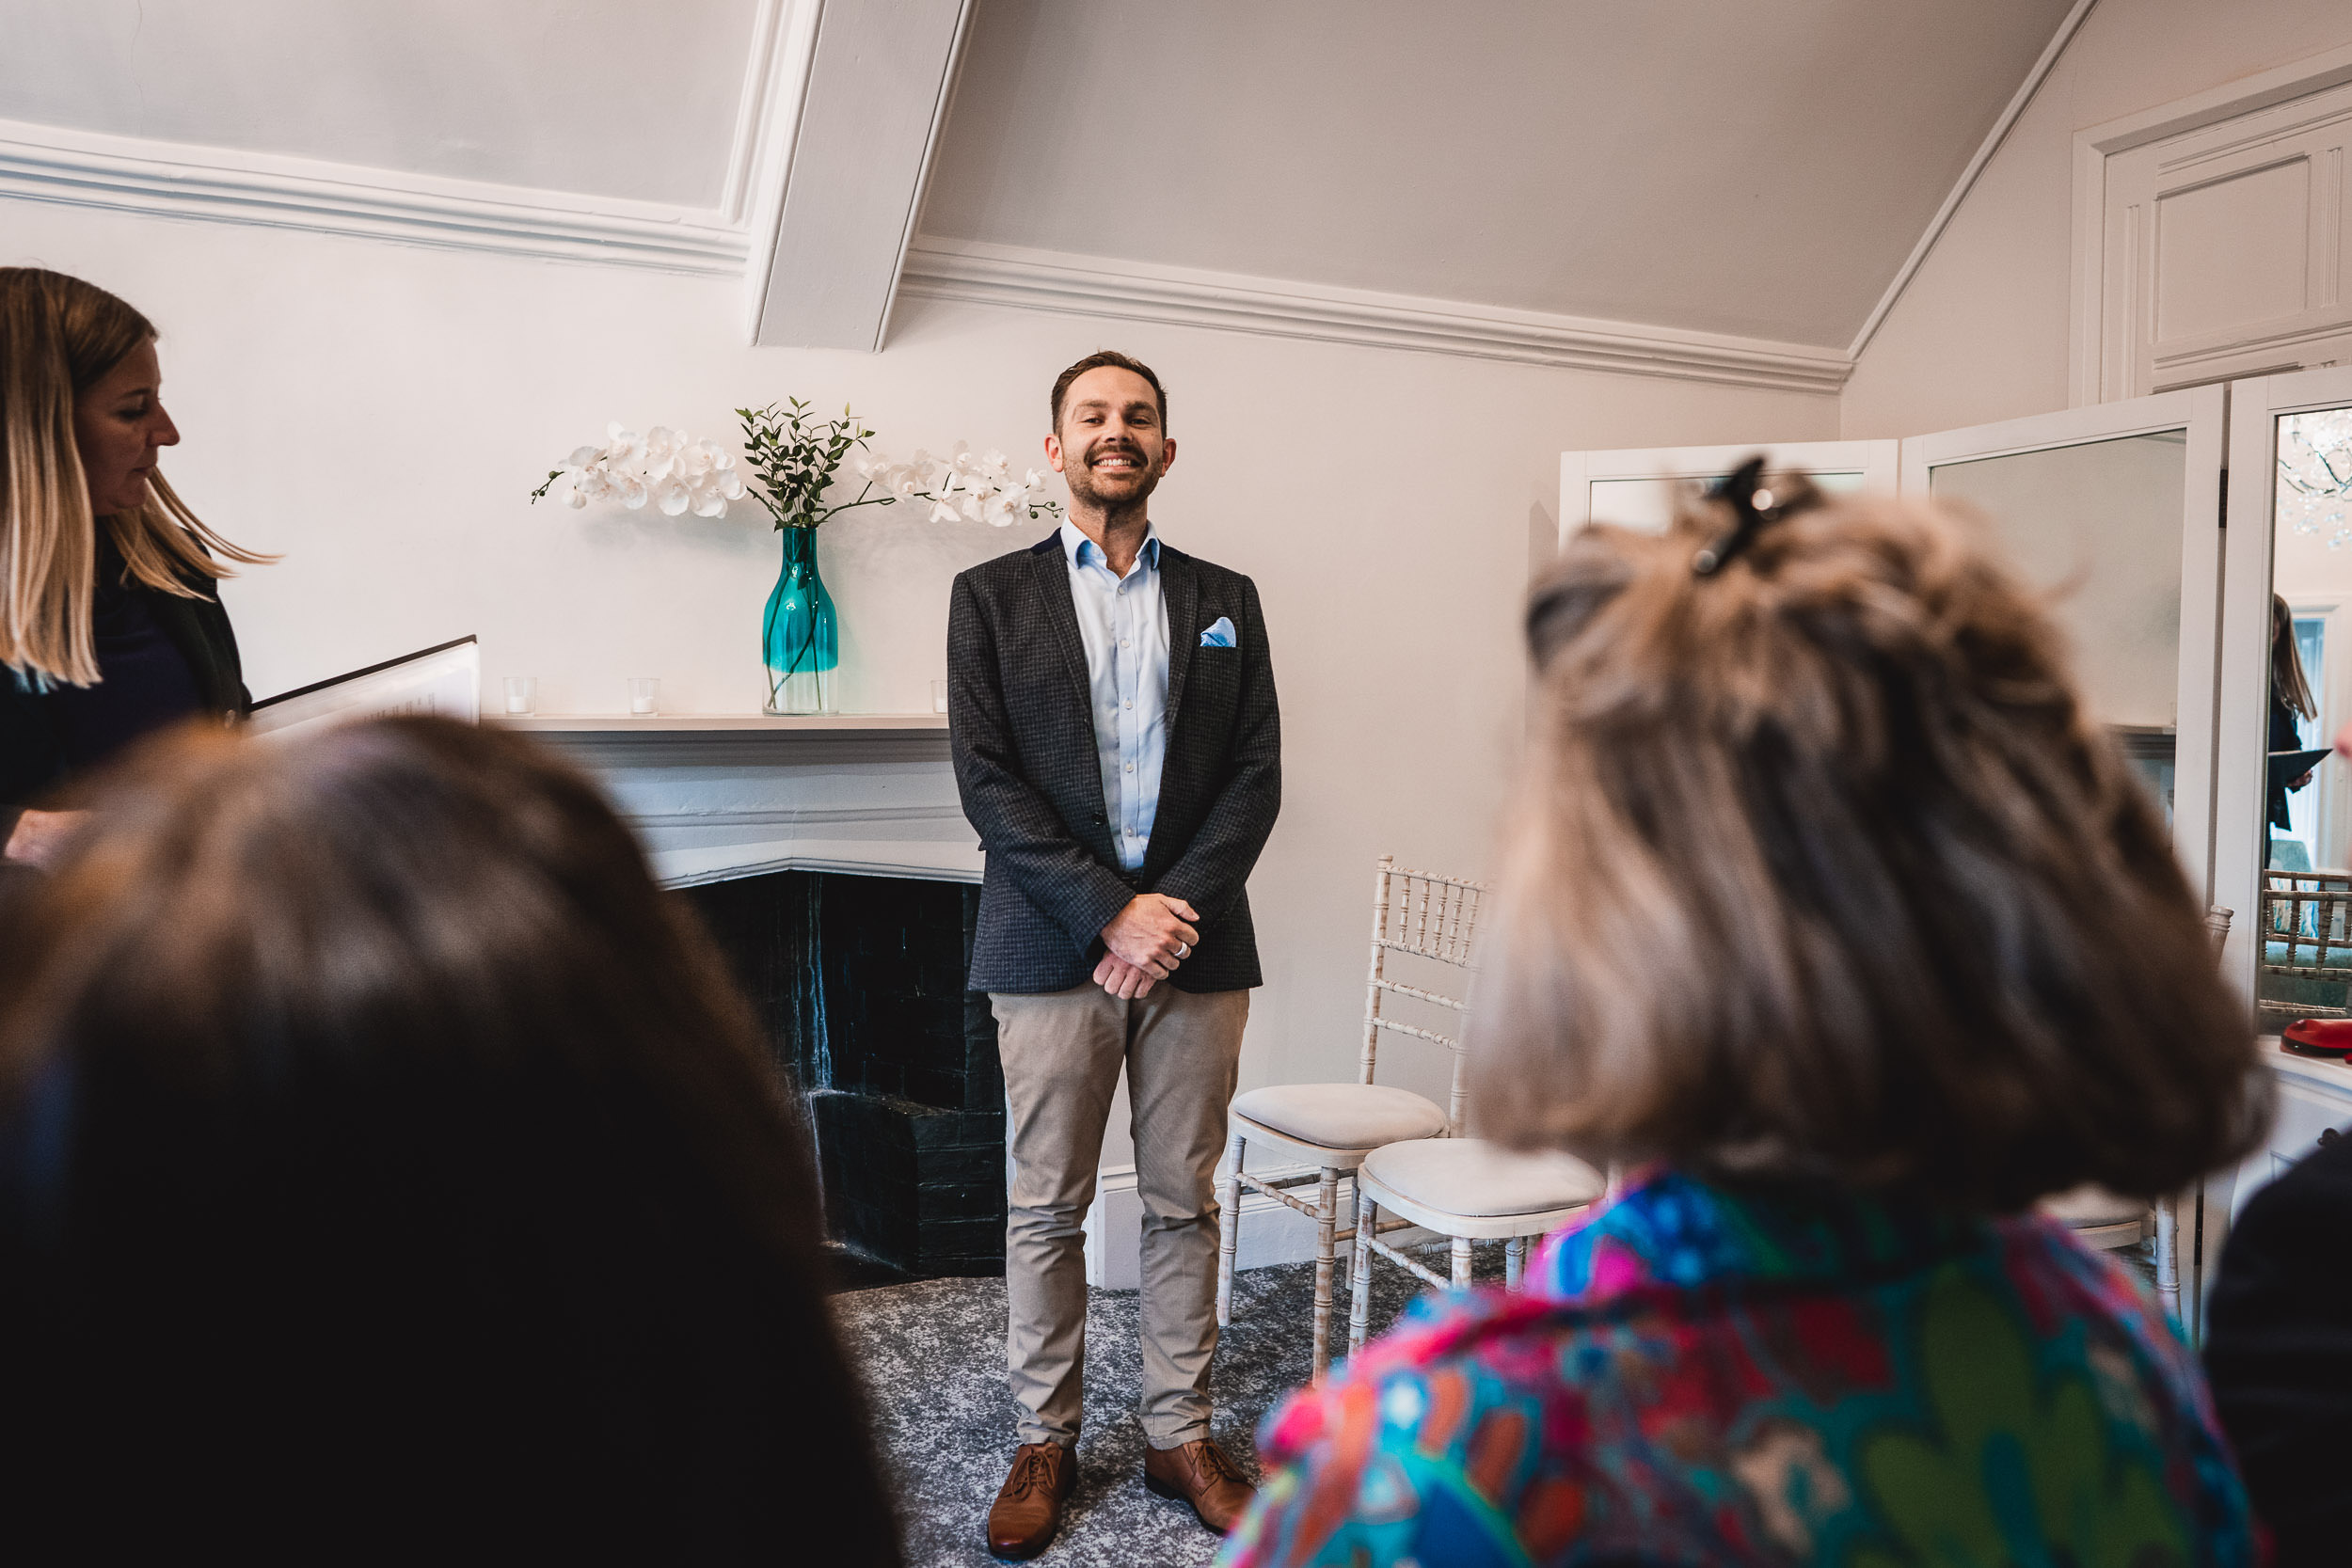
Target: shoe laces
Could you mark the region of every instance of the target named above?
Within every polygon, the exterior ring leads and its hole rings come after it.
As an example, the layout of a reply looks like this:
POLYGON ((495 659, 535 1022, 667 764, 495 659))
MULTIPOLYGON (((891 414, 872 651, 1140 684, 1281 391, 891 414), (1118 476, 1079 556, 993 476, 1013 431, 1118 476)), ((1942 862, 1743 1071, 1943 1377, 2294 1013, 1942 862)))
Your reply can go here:
POLYGON ((1045 1448, 1041 1446, 1025 1449, 1020 1456, 1011 1478, 1010 1490, 1014 1497, 1021 1497, 1033 1491, 1050 1492, 1052 1488, 1051 1462, 1045 1448))
POLYGON ((1204 1486, 1221 1481, 1240 1482, 1242 1478, 1217 1445, 1213 1442, 1203 1441, 1196 1454, 1194 1467, 1204 1486))

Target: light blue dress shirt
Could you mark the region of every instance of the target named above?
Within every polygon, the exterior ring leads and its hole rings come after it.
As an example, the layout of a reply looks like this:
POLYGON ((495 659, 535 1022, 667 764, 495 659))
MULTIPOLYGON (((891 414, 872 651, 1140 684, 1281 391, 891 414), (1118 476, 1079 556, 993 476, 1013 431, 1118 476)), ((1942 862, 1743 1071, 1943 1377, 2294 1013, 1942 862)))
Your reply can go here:
POLYGON ((1125 578, 1114 576, 1101 548, 1066 520, 1058 530, 1086 656, 1099 764, 1114 843, 1122 868, 1136 870, 1144 861, 1155 816, 1167 743, 1166 709, 1169 665, 1169 635, 1155 531, 1150 531, 1125 578))

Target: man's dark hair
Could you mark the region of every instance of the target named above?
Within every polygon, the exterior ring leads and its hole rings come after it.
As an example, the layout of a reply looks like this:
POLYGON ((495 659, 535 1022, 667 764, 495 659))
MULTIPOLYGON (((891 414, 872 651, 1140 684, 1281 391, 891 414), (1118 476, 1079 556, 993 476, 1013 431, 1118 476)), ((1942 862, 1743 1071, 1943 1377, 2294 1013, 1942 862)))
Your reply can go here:
POLYGON ((1157 398, 1163 435, 1168 425, 1167 393, 1157 374, 1148 366, 1132 356, 1111 350, 1100 350, 1076 362, 1061 372, 1053 385, 1050 401, 1051 427, 1057 434, 1060 417, 1069 387, 1081 375, 1095 369, 1112 367, 1123 369, 1138 375, 1150 384, 1157 398))

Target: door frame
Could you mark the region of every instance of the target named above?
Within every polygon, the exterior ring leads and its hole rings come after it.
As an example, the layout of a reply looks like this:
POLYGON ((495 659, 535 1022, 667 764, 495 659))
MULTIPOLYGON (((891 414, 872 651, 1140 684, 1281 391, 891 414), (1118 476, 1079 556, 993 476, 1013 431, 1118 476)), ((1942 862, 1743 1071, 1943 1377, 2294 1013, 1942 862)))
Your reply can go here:
POLYGON ((1932 468, 1947 465, 2177 430, 2185 431, 2181 559, 2182 595, 2174 731, 2173 835, 2175 849, 2200 900, 2213 902, 2217 650, 2225 550, 2221 501, 2228 423, 2228 392, 2212 385, 1904 438, 1901 444, 1901 490, 1906 498, 1924 500, 1931 495, 1932 468))

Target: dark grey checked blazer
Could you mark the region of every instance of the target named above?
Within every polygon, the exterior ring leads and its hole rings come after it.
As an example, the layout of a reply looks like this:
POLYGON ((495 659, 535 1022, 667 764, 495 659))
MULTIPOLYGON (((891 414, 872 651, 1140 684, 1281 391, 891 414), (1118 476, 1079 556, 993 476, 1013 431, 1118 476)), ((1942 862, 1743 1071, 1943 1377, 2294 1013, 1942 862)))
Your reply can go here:
POLYGON ((947 646, 951 750, 963 808, 987 853, 969 986, 974 990, 1046 994, 1088 983, 1104 949, 1098 932, 1139 892, 1159 892, 1186 900, 1200 914, 1200 941, 1171 980, 1187 992, 1255 988, 1262 977, 1244 885, 1272 829, 1279 805, 1279 723, 1263 613, 1251 580, 1161 544, 1159 564, 1169 631, 1168 742, 1156 816, 1143 866, 1126 873, 1115 854, 1100 772, 1086 658, 1060 544, 1054 537, 960 574, 952 589, 947 646), (1202 648, 1199 637, 1221 616, 1236 627, 1236 647, 1202 648))

